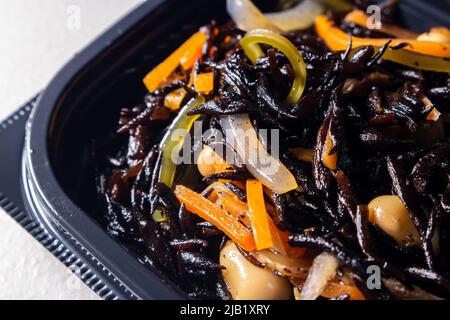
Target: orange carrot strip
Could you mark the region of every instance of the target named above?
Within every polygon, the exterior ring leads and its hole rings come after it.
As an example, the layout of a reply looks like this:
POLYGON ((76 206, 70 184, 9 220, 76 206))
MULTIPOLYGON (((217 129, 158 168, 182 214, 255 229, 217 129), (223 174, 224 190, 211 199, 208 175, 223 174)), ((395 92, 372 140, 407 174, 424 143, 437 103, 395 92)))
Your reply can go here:
POLYGON ((331 281, 327 284, 327 286, 321 294, 321 296, 322 296, 329 299, 337 297, 342 295, 347 294, 350 296, 350 300, 366 300, 364 296, 357 287, 351 284, 343 284, 331 281))
POLYGON ((441 113, 435 108, 433 108, 431 112, 427 115, 426 120, 431 121, 435 121, 439 120, 439 119, 441 115, 441 113))
POLYGON ((204 33, 197 32, 183 44, 165 60, 150 72, 144 79, 144 83, 148 90, 153 93, 159 86, 163 81, 167 79, 180 64, 181 60, 188 50, 189 50, 193 47, 197 47, 205 42, 207 37, 204 33))
POLYGON ((165 106, 170 109, 175 111, 179 109, 180 107, 182 102, 186 96, 187 92, 184 88, 179 88, 166 95, 164 103, 165 106))
POLYGON ((247 190, 247 195, 249 211, 249 215, 251 223, 257 250, 261 250, 271 248, 273 244, 272 238, 269 225, 269 217, 265 205, 262 183, 258 180, 248 180, 246 184, 247 190))
POLYGON ((249 227, 251 224, 248 214, 248 208, 247 204, 241 201, 234 196, 233 196, 229 194, 224 194, 221 200, 221 204, 222 208, 232 215, 240 220, 245 225, 249 227))
MULTIPOLYGON (((449 43, 425 41, 420 41, 408 39, 391 39, 366 38, 352 37, 353 48, 371 45, 377 47, 382 47, 390 40, 392 40, 391 46, 399 45, 405 42, 409 44, 404 50, 431 56, 439 57, 450 58, 450 45, 449 43)), ((340 29, 335 26, 333 22, 326 16, 322 15, 317 17, 315 22, 316 32, 333 51, 346 50, 350 40, 350 36, 340 29)))
POLYGON ((213 90, 214 86, 214 75, 211 71, 207 73, 197 74, 194 79, 194 85, 196 92, 201 93, 206 95, 210 93, 213 90))
MULTIPOLYGON (((379 31, 380 31, 388 35, 393 36, 398 38, 409 39, 416 39, 419 35, 415 33, 403 28, 395 26, 396 25, 387 24, 383 22, 379 31)), ((359 10, 354 10, 348 14, 345 18, 345 22, 350 22, 360 26, 364 28, 368 28, 368 17, 363 11, 359 10)))
MULTIPOLYGON (((286 231, 279 230, 271 218, 268 215, 269 228, 273 243, 272 249, 281 254, 291 257, 296 258, 304 256, 306 249, 297 247, 291 247, 288 241, 290 233, 286 231)), ((228 189, 226 190, 222 196, 220 203, 223 209, 240 220, 246 226, 250 227, 251 223, 248 211, 248 204, 240 200, 228 189)), ((216 182, 218 188, 220 183, 216 182)), ((221 184, 225 189, 226 185, 221 184)))
MULTIPOLYGON (((437 108, 435 107, 434 106, 430 113, 426 116, 426 120, 431 121, 438 121, 441 115, 441 114, 437 108)), ((425 108, 428 108, 432 106, 433 104, 427 97, 423 97, 422 100, 425 106, 425 108)))
POLYGON ((236 243, 246 251, 251 251, 255 249, 255 243, 251 232, 235 218, 222 209, 218 207, 213 203, 199 194, 184 186, 178 185, 175 189, 175 194, 179 201, 184 204, 187 210, 199 216, 214 225, 222 231, 236 243))
POLYGON ((201 58, 202 54, 203 47, 204 41, 195 46, 191 47, 183 56, 180 60, 180 63, 184 71, 185 70, 186 71, 192 68, 197 60, 201 58))

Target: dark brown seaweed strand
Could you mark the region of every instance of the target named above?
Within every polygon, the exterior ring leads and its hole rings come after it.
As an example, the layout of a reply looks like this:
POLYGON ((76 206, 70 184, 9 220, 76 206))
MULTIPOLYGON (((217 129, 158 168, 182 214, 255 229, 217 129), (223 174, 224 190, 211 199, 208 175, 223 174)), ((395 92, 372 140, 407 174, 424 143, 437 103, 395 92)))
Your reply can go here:
POLYGON ((304 247, 318 249, 328 252, 334 256, 345 265, 349 267, 353 271, 358 274, 365 274, 365 268, 363 264, 361 264, 361 259, 351 254, 342 246, 324 238, 301 234, 296 234, 289 237, 289 242, 291 246, 298 247, 304 247))
POLYGON ((417 202, 418 198, 410 184, 407 180, 407 178, 403 170, 400 168, 398 163, 389 156, 387 158, 387 164, 389 173, 393 182, 393 186, 394 190, 408 210, 411 219, 419 232, 422 245, 424 252, 426 263, 430 269, 434 269, 434 264, 432 244, 430 239, 426 239, 427 222, 419 203, 417 202))
POLYGON ((354 54, 350 57, 350 63, 357 64, 361 64, 361 71, 363 67, 363 66, 367 64, 371 59, 374 55, 375 51, 373 46, 365 46, 355 50, 354 54))
POLYGON ((267 51, 267 55, 269 64, 269 68, 271 75, 273 79, 272 83, 273 83, 275 91, 276 92, 278 93, 278 98, 281 99, 282 95, 285 94, 285 86, 283 86, 284 82, 285 82, 285 78, 281 72, 277 62, 277 53, 275 49, 270 49, 267 51))
POLYGON ((446 191, 438 197, 439 199, 441 208, 446 212, 450 212, 450 188, 448 187, 446 191))
POLYGON ((446 87, 436 87, 429 89, 429 94, 433 97, 447 99, 449 99, 450 95, 450 90, 448 86, 444 86, 446 87))
POLYGON ((191 268, 195 269, 208 270, 213 272, 224 269, 224 267, 216 263, 204 255, 200 253, 181 250, 180 253, 180 257, 183 263, 186 268, 191 268))
POLYGON ((393 123, 395 119, 396 118, 394 113, 386 113, 384 114, 377 114, 375 115, 371 118, 369 120, 370 125, 375 126, 383 126, 393 124, 393 123))
POLYGON ((388 150, 392 150, 396 148, 400 148, 404 149, 416 145, 416 142, 412 139, 408 139, 392 138, 383 133, 382 130, 375 128, 369 128, 362 131, 359 135, 359 139, 362 144, 372 150, 381 151, 388 150))
POLYGON ((383 112, 382 100, 381 98, 380 91, 377 87, 373 87, 368 100, 369 107, 369 111, 373 114, 375 114, 383 112))
POLYGON ((183 233, 183 239, 187 240, 192 239, 195 237, 196 229, 192 218, 192 214, 187 211, 184 204, 181 204, 178 214, 178 219, 182 233, 183 233))
POLYGON ((165 210, 168 220, 170 226, 170 230, 174 238, 181 239, 182 237, 181 227, 180 223, 178 219, 178 215, 180 206, 180 204, 178 200, 172 192, 170 188, 168 188, 165 184, 159 183, 155 186, 154 191, 159 197, 159 203, 165 210))
POLYGON ((410 45, 408 44, 410 43, 404 42, 402 43, 400 43, 394 46, 391 46, 390 49, 393 50, 400 50, 410 45))
POLYGON ((440 224, 441 219, 445 213, 444 209, 441 205, 439 201, 438 197, 432 196, 430 196, 433 205, 430 211, 426 233, 426 239, 431 243, 434 235, 440 224))
POLYGON ((401 169, 399 164, 390 155, 386 159, 389 174, 392 180, 394 192, 398 195, 410 214, 411 219, 421 235, 423 236, 426 229, 425 224, 425 218, 419 203, 417 201, 418 199, 411 186, 407 181, 406 173, 401 169))
POLYGON ((433 285, 437 285, 445 291, 447 296, 450 296, 450 281, 449 277, 435 272, 430 270, 414 267, 406 268, 406 272, 411 276, 416 279, 433 285))
POLYGON ((154 169, 151 176, 149 190, 149 197, 150 207, 149 211, 152 216, 155 211, 158 200, 158 195, 154 190, 155 187, 159 180, 160 170, 162 161, 162 157, 163 155, 161 150, 158 146, 158 156, 155 165, 154 169))
POLYGON ((154 146, 147 156, 144 162, 143 166, 138 174, 131 190, 131 203, 134 209, 138 208, 141 212, 145 212, 149 208, 145 206, 145 201, 148 201, 148 193, 150 189, 151 181, 151 177, 155 168, 155 167, 159 153, 157 146, 154 146))
POLYGON ((144 245, 143 249, 146 255, 150 258, 149 262, 155 267, 159 268, 160 270, 164 270, 165 274, 169 276, 172 279, 176 279, 176 275, 177 273, 175 269, 176 264, 166 239, 164 238, 159 226, 150 219, 146 223, 140 230, 140 236, 142 237, 144 245))
POLYGON ((349 43, 347 48, 345 52, 344 52, 342 56, 342 60, 343 62, 347 62, 349 60, 353 45, 353 38, 351 34, 350 36, 349 43))
POLYGON ((344 63, 340 60, 336 60, 335 63, 330 65, 325 78, 322 85, 319 86, 318 90, 323 92, 330 91, 333 89, 338 82, 340 78, 342 72, 344 68, 344 63))
POLYGON ((330 99, 330 107, 331 116, 328 133, 330 134, 331 139, 333 143, 333 147, 330 151, 330 155, 340 151, 342 142, 344 139, 344 125, 343 121, 341 103, 341 99, 340 95, 341 95, 342 86, 337 86, 333 92, 330 99))
POLYGON ((136 128, 138 126, 144 124, 149 121, 150 116, 151 116, 157 107, 161 105, 161 101, 158 100, 160 99, 154 99, 154 100, 148 103, 147 108, 134 118, 125 125, 120 128, 117 132, 120 133, 124 133, 136 128))
POLYGON ((223 232, 218 229, 213 225, 210 223, 206 221, 201 221, 203 222, 198 222, 196 225, 197 233, 198 233, 200 237, 204 237, 206 238, 219 236, 223 235, 223 232))
POLYGON ((252 178, 251 174, 247 172, 225 172, 223 173, 213 174, 208 176, 203 179, 203 181, 210 183, 221 179, 231 180, 240 181, 244 181, 252 178))
POLYGON ((222 97, 206 102, 206 103, 194 108, 190 111, 189 111, 188 115, 205 115, 214 116, 229 115, 249 112, 251 109, 251 102, 245 99, 240 99, 238 98, 234 99, 227 97, 222 97))
POLYGON ((130 209, 123 205, 115 201, 111 198, 109 194, 105 194, 105 199, 107 204, 106 225, 108 232, 115 237, 121 239, 127 243, 135 241, 139 231, 139 221, 130 209))
POLYGON ((222 278, 223 277, 218 277, 217 286, 217 294, 218 298, 225 301, 232 300, 234 299, 229 291, 229 290, 227 285, 222 278))
POLYGON ((230 182, 226 182, 225 184, 239 199, 240 200, 244 202, 247 202, 247 197, 246 193, 234 184, 235 183, 230 182))
POLYGON ((319 196, 320 192, 316 187, 312 176, 307 172, 309 164, 304 163, 299 161, 292 153, 288 152, 284 152, 281 156, 281 161, 286 165, 289 170, 295 177, 303 193, 307 194, 308 196, 315 197, 319 196))
POLYGON ((450 145, 445 144, 435 148, 418 160, 413 169, 411 175, 411 179, 416 190, 420 193, 432 193, 436 194, 443 193, 447 187, 448 183, 448 179, 442 171, 435 172, 435 168, 438 164, 448 160, 450 157, 450 145))
POLYGON ((331 173, 328 168, 326 168, 322 161, 323 152, 330 122, 330 118, 326 118, 323 122, 319 130, 317 137, 316 144, 314 148, 314 156, 312 164, 315 186, 320 190, 326 193, 328 193, 331 187, 332 180, 333 178, 331 173))
POLYGON ((368 68, 369 67, 373 65, 379 61, 385 53, 389 47, 389 46, 392 41, 393 40, 390 40, 385 44, 383 46, 373 58, 372 60, 367 63, 368 68))
POLYGON ((425 239, 424 244, 425 248, 424 252, 426 256, 427 264, 430 269, 434 271, 436 268, 435 257, 432 240, 436 229, 438 220, 440 215, 439 208, 434 205, 430 212, 430 217, 429 215, 427 227, 425 234, 425 239))
POLYGON ((205 240, 199 239, 191 239, 189 240, 172 240, 170 241, 170 245, 174 248, 178 250, 199 250, 207 247, 209 243, 205 240))
POLYGON ((295 116, 285 111, 281 104, 281 102, 276 100, 276 98, 271 95, 269 90, 266 85, 263 75, 260 75, 257 79, 255 85, 255 93, 259 106, 267 109, 267 112, 272 112, 278 117, 283 117, 293 119, 295 119, 295 116))
POLYGON ((357 199, 352 189, 351 183, 349 179, 342 170, 338 170, 334 175, 337 183, 338 189, 338 198, 345 208, 351 219, 354 220, 356 216, 356 207, 357 199))
MULTIPOLYGON (((292 246, 305 247, 317 249, 330 253, 334 256, 345 266, 355 273, 356 279, 360 279, 363 286, 367 288, 366 284, 366 280, 368 276, 367 269, 368 264, 364 262, 356 255, 352 254, 340 245, 320 237, 316 237, 298 234, 289 237, 289 242, 292 246)), ((391 297, 388 290, 382 284, 382 288, 372 296, 377 299, 390 299, 391 297)))
POLYGON ((270 201, 274 207, 275 211, 271 213, 271 217, 273 220, 276 226, 281 230, 287 230, 289 226, 289 224, 288 220, 286 216, 286 198, 284 195, 280 195, 274 192, 271 192, 270 197, 270 201))
POLYGON ((370 260, 374 260, 373 253, 374 246, 372 242, 370 235, 370 231, 368 226, 369 222, 368 217, 368 211, 367 207, 362 205, 358 205, 356 211, 355 223, 356 229, 357 238, 362 251, 370 260))
POLYGON ((334 228, 337 229, 341 228, 345 223, 347 219, 346 220, 347 217, 339 210, 335 208, 330 201, 326 200, 323 200, 323 202, 321 206, 324 212, 327 213, 331 221, 334 228))

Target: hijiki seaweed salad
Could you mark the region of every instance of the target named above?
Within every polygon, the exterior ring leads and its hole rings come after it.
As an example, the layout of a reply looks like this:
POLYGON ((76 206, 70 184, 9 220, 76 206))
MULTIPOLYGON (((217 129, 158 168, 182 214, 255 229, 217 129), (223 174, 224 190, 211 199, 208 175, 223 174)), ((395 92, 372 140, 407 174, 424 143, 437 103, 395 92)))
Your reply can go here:
POLYGON ((417 34, 399 25, 398 0, 378 3, 380 21, 366 11, 370 1, 280 1, 264 15, 250 0, 227 0, 227 8, 232 20, 222 24, 213 21, 200 29, 149 73, 142 81, 149 92, 138 106, 121 109, 113 147, 96 151, 99 168, 97 187, 102 200, 98 206, 105 208, 104 227, 143 263, 175 284, 190 297, 198 299, 445 299, 450 297, 450 96, 450 31, 444 27, 436 27, 417 34))

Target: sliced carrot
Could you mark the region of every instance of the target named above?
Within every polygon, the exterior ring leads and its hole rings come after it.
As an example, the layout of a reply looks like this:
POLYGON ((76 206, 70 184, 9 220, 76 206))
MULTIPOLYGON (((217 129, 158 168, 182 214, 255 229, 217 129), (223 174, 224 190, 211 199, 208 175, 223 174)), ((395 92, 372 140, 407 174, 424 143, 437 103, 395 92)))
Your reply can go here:
POLYGON ((273 244, 272 238, 269 225, 269 217, 265 205, 262 183, 258 180, 247 180, 246 186, 247 190, 247 198, 248 202, 249 214, 250 219, 257 250, 261 250, 271 248, 273 244))
POLYGON ((180 64, 181 60, 186 54, 190 50, 194 47, 197 48, 203 46, 207 38, 205 34, 201 32, 198 32, 195 34, 184 43, 165 60, 150 72, 144 79, 144 83, 150 92, 154 92, 164 80, 166 80, 176 69, 180 64))
MULTIPOLYGON (((269 228, 272 239, 273 245, 271 248, 279 253, 289 257, 298 258, 304 256, 306 249, 297 247, 290 247, 288 238, 289 240, 290 232, 279 230, 269 215, 268 217, 269 228)), ((249 227, 251 226, 250 216, 249 216, 247 203, 240 200, 228 189, 222 196, 220 203, 223 209, 240 220, 245 225, 249 227)), ((222 183, 216 182, 217 186, 222 183)), ((226 188, 224 184, 221 185, 226 188)))
POLYGON ((289 245, 289 236, 292 234, 287 231, 283 231, 278 228, 269 216, 269 226, 273 241, 272 249, 286 256, 293 258, 299 258, 304 256, 306 249, 298 247, 293 247, 289 245))
POLYGON ((172 110, 178 110, 181 106, 182 101, 183 101, 187 94, 187 91, 183 88, 179 88, 166 95, 164 103, 164 105, 168 108, 172 110))
POLYGON ((344 295, 344 294, 348 294, 350 296, 350 300, 366 300, 364 296, 359 289, 355 286, 351 284, 345 284, 339 283, 332 281, 330 281, 327 285, 327 286, 321 294, 321 296, 322 296, 329 299, 344 295))
MULTIPOLYGON (((408 46, 404 48, 404 50, 437 57, 450 58, 450 44, 441 42, 422 41, 407 39, 368 38, 352 37, 353 48, 364 46, 369 46, 382 47, 390 40, 392 39, 391 46, 396 46, 404 43, 408 43, 408 46)), ((315 25, 317 34, 321 37, 330 49, 335 51, 346 50, 350 41, 350 36, 334 25, 333 21, 326 16, 323 15, 316 17, 315 25)))
POLYGON ((232 215, 237 218, 245 225, 249 227, 250 227, 251 224, 248 213, 248 207, 246 203, 229 194, 224 194, 222 197, 220 204, 221 204, 222 208, 232 215))
POLYGON ((223 182, 215 182, 207 188, 212 188, 214 191, 211 193, 216 195, 216 199, 218 200, 217 204, 221 206, 227 212, 241 221, 245 226, 250 227, 250 222, 248 214, 248 208, 247 204, 239 199, 234 192, 229 189, 223 182))
POLYGON ((206 95, 210 93, 213 90, 214 86, 214 75, 211 71, 207 73, 197 74, 194 78, 194 85, 196 92, 201 93, 206 95))
POLYGON ((213 203, 199 194, 184 186, 178 185, 175 189, 175 194, 179 201, 184 204, 187 210, 199 216, 214 225, 222 231, 236 243, 246 251, 251 251, 255 249, 255 242, 252 233, 235 218, 222 209, 218 207, 213 203))
MULTIPOLYGON (((330 299, 338 297, 344 295, 349 295, 349 300, 366 300, 366 299, 359 289, 352 283, 344 283, 336 278, 327 283, 325 288, 320 295, 325 298, 330 299)), ((293 278, 292 280, 295 285, 294 294, 296 299, 299 300, 304 283, 306 279, 302 278, 293 278)))
MULTIPOLYGON (((398 38, 409 39, 416 39, 419 35, 408 30, 391 24, 387 24, 383 22, 380 29, 377 29, 377 31, 380 31, 388 35, 393 36, 398 38)), ((350 22, 360 26, 364 28, 368 28, 368 17, 363 11, 359 10, 354 10, 348 14, 345 18, 345 22, 350 22)))
POLYGON ((433 108, 431 112, 427 115, 426 120, 431 121, 435 121, 439 120, 439 119, 441 115, 441 113, 435 108, 433 108))
POLYGON ((339 153, 335 152, 332 154, 330 154, 333 148, 333 141, 329 133, 330 132, 328 132, 325 143, 322 156, 322 161, 325 166, 331 170, 337 170, 338 154, 339 153))
MULTIPOLYGON (((426 116, 426 120, 431 121, 438 121, 441 116, 441 114, 437 108, 435 107, 434 106, 430 113, 426 116)), ((423 97, 422 100, 425 106, 425 108, 430 108, 433 104, 427 97, 423 97)))
POLYGON ((180 63, 184 71, 190 70, 193 67, 197 60, 197 59, 201 59, 204 41, 200 44, 199 42, 198 46, 193 46, 187 51, 185 53, 180 60, 180 63))

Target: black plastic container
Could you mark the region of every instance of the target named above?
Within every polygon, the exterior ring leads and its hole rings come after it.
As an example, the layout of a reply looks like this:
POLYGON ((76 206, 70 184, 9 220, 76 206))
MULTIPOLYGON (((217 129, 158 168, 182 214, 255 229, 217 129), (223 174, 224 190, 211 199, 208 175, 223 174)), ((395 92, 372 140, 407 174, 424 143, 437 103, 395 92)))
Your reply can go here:
MULTIPOLYGON (((225 1, 192 0, 188 1, 164 0, 152 0, 145 3, 113 27, 73 59, 55 78, 41 96, 33 100, 0 126, 0 150, 5 153, 5 163, 0 170, 0 204, 29 231, 64 263, 75 270, 86 283, 101 296, 108 299, 186 299, 184 293, 157 271, 151 272, 120 244, 106 233, 96 221, 95 214, 87 209, 94 193, 92 165, 89 149, 91 138, 114 128, 120 108, 138 103, 146 93, 141 79, 156 64, 172 51, 200 26, 214 19, 222 20, 227 18, 225 12, 225 1), (32 113, 26 127, 26 136, 24 148, 22 153, 23 132, 26 116, 32 108, 32 113)), ((423 31, 434 25, 449 25, 450 18, 445 12, 424 2, 411 0, 403 2, 401 7, 407 25, 417 31, 423 31)))

